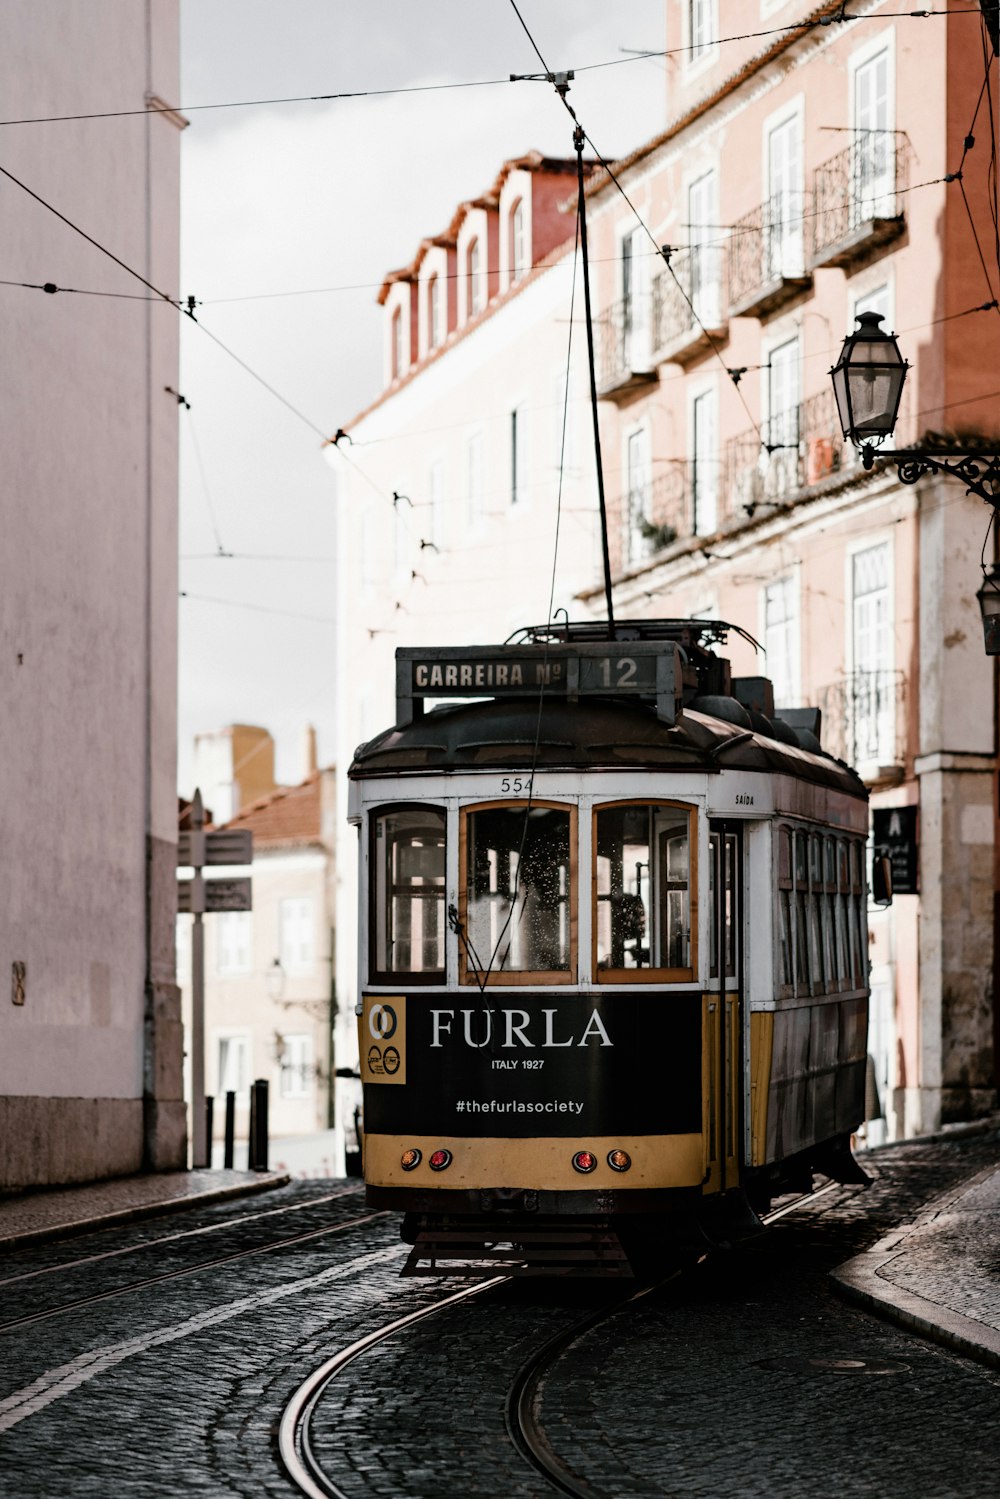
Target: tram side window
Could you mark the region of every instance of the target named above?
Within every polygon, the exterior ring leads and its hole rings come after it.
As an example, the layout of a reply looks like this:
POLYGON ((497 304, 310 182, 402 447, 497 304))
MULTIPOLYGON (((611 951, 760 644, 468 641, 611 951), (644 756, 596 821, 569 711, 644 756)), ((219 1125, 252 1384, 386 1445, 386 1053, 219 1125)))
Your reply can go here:
POLYGON ((779 827, 777 831, 777 876, 778 932, 776 959, 776 983, 779 995, 832 993, 864 986, 864 897, 861 846, 854 840, 779 827))
POLYGON ((598 809, 595 819, 596 877, 595 957, 597 969, 612 973, 644 970, 689 972, 692 966, 691 937, 690 810, 672 806, 627 804, 598 809))
POLYGON ((467 948, 464 953, 469 982, 487 972, 501 980, 505 973, 564 973, 570 971, 572 958, 571 875, 571 816, 568 809, 509 805, 467 810, 465 876, 467 948))
POLYGON ((778 987, 791 993, 793 984, 793 890, 791 852, 791 833, 786 827, 779 827, 778 832, 778 900, 779 904, 778 941, 778 987))
POLYGON ((442 808, 396 808, 372 816, 372 877, 372 980, 376 982, 403 974, 412 982, 443 982, 445 967, 445 901, 446 813, 442 808))

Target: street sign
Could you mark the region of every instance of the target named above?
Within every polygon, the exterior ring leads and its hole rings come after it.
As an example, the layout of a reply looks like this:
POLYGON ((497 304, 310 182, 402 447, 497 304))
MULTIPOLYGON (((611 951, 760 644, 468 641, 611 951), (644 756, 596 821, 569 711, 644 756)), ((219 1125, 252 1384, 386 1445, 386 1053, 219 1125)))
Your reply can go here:
POLYGON ((247 865, 253 861, 253 833, 247 829, 221 829, 203 833, 199 830, 181 830, 178 836, 178 865, 184 867, 207 865, 247 865), (198 845, 199 839, 202 843, 200 859, 198 845))
POLYGON ((248 877, 204 879, 200 875, 194 878, 178 880, 178 913, 200 915, 205 913, 250 911, 252 907, 252 880, 248 877))
POLYGON ((872 808, 872 829, 875 857, 887 856, 891 862, 893 895, 919 893, 918 868, 917 807, 913 805, 895 808, 872 808))

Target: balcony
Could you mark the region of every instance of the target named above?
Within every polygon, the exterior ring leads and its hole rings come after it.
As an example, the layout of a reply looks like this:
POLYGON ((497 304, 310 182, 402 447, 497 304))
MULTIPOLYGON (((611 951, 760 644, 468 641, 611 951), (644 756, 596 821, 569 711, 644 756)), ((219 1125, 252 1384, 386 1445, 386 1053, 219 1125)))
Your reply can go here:
POLYGON ((803 193, 790 192, 775 195, 733 225, 728 248, 729 315, 768 318, 810 289, 813 279, 804 266, 803 193))
POLYGON ((903 773, 906 678, 902 671, 880 670, 856 671, 819 691, 818 700, 824 727, 824 746, 830 753, 854 766, 869 785, 894 783, 900 779, 903 773))
POLYGON ((752 514, 760 504, 775 506, 790 502, 841 471, 849 462, 831 391, 823 391, 805 402, 773 415, 759 428, 745 432, 726 442, 723 458, 723 488, 730 520, 735 521, 752 514))
POLYGON ((862 133, 853 143, 814 171, 812 239, 809 267, 838 267, 849 270, 898 238, 905 230, 903 199, 909 180, 910 147, 905 137, 885 130, 862 133))
POLYGON ((678 461, 649 483, 634 486, 630 492, 622 497, 623 543, 623 567, 635 566, 664 550, 690 532, 691 498, 690 465, 678 461))
POLYGON ((647 296, 639 299, 625 298, 612 305, 598 322, 597 361, 597 385, 599 398, 625 402, 657 380, 656 364, 652 356, 649 316, 651 299, 647 296))
POLYGON ((714 246, 696 246, 672 256, 669 270, 663 270, 654 279, 652 290, 652 342, 657 361, 684 364, 699 357, 712 347, 724 342, 728 335, 727 322, 723 314, 723 256, 721 248, 714 246))

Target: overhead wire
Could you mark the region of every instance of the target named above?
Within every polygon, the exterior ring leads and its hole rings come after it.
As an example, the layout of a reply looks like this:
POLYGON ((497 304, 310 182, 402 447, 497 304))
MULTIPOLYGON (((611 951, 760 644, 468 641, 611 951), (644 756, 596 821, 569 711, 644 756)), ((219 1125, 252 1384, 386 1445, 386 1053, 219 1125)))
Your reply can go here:
POLYGON ((0 166, 0 173, 102 254, 143 285, 164 303, 173 307, 178 313, 188 316, 210 340, 216 344, 248 374, 294 415, 325 442, 329 434, 319 427, 217 336, 194 316, 194 311, 190 298, 187 307, 177 298, 163 291, 30 187, 6 168, 0 166))
MULTIPOLYGON (((729 373, 718 344, 710 330, 706 328, 671 265, 669 255, 665 254, 611 167, 582 125, 567 97, 568 87, 560 85, 556 80, 563 75, 553 74, 549 69, 521 13, 515 0, 509 1, 534 50, 546 71, 547 79, 553 82, 558 96, 604 171, 628 205, 639 226, 647 236, 667 268, 709 345, 713 355, 729 373)), ((749 420, 763 442, 759 427, 738 385, 734 382, 737 394, 746 411, 749 420)))
MULTIPOLYGON (((150 102, 141 108, 24 117, 0 120, 0 128, 37 124, 64 123, 155 115, 186 115, 198 112, 305 104, 495 87, 525 80, 523 75, 507 75, 503 77, 375 88, 345 90, 322 93, 171 105, 150 102)), ((808 16, 777 26, 719 37, 711 43, 712 47, 791 33, 818 29, 845 22, 862 23, 873 17, 844 14, 832 14, 822 17, 808 16)), ((571 71, 581 73, 621 66, 630 63, 681 56, 692 51, 691 44, 672 48, 640 50, 631 55, 577 66, 571 71)), ((879 12, 877 17, 928 19, 938 16, 951 18, 962 15, 981 16, 978 6, 964 8, 930 7, 879 12)))

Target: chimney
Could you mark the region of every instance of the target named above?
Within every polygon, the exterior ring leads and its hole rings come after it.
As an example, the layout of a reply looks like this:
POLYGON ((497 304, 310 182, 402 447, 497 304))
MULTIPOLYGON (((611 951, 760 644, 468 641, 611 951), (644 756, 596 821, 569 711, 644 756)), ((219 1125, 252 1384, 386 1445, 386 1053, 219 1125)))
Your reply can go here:
POLYGON ((305 780, 314 774, 317 769, 317 752, 316 731, 314 726, 308 724, 303 731, 302 738, 301 780, 305 780))

